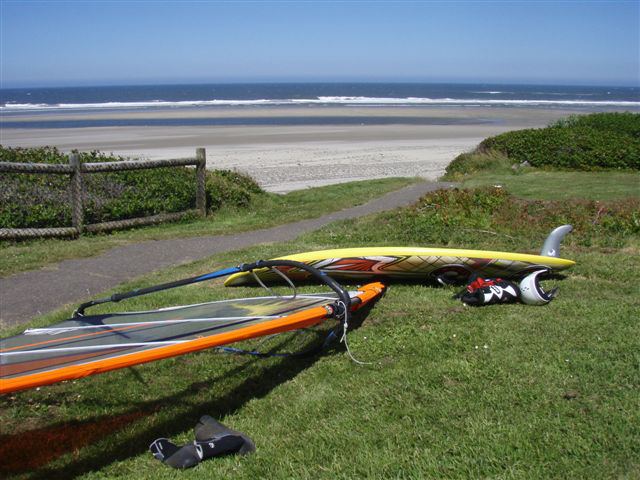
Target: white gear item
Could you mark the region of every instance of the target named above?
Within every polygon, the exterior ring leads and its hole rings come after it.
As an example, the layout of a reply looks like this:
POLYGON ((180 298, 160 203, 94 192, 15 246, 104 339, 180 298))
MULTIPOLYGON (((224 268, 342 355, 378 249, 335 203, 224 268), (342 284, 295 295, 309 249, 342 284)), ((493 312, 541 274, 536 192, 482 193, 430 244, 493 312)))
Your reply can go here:
POLYGON ((520 284, 521 298, 522 302, 529 305, 543 305, 549 303, 555 296, 557 292, 557 288, 552 289, 549 293, 545 292, 541 286, 538 277, 549 272, 549 269, 541 269, 530 274, 523 278, 520 284))

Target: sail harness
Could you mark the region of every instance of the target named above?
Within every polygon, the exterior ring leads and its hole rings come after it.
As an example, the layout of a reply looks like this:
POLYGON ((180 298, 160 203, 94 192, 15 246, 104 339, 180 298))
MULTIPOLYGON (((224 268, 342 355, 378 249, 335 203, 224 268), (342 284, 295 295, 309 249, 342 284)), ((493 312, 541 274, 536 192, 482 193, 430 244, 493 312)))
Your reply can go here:
MULTIPOLYGON (((275 353, 277 352, 261 352, 256 349, 250 350, 242 349, 235 347, 217 347, 216 350, 223 352, 232 354, 251 355, 261 357, 307 357, 327 349, 334 340, 338 339, 339 343, 344 343, 347 354, 353 362, 359 365, 370 365, 374 363, 370 362, 364 362, 354 357, 348 345, 347 334, 349 328, 350 308, 350 301, 348 307, 342 298, 336 302, 333 315, 339 322, 337 327, 329 332, 320 346, 299 352, 275 353)), ((270 267, 269 270, 280 276, 294 291, 290 299, 295 299, 297 296, 297 290, 295 285, 291 279, 282 271, 274 267, 270 267)), ((284 298, 275 292, 263 282, 253 269, 250 273, 258 284, 273 295, 284 298)), ((321 274, 326 276, 322 271, 321 274)))

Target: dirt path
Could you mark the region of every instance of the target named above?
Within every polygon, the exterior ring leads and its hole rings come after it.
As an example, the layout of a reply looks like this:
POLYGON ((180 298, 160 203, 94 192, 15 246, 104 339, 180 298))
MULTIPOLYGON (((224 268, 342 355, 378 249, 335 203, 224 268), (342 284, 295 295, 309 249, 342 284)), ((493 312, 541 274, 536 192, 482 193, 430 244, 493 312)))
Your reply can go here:
POLYGON ((51 311, 70 303, 79 303, 136 277, 167 267, 190 262, 218 253, 244 248, 259 244, 292 240, 303 233, 315 230, 333 221, 352 218, 411 204, 427 192, 452 187, 451 183, 421 182, 387 194, 362 205, 346 209, 316 218, 264 229, 229 235, 207 236, 142 242, 114 248, 98 256, 87 258, 67 260, 43 269, 19 273, 5 278, 0 278, 0 322, 4 325, 13 325, 27 322, 34 317, 51 311))

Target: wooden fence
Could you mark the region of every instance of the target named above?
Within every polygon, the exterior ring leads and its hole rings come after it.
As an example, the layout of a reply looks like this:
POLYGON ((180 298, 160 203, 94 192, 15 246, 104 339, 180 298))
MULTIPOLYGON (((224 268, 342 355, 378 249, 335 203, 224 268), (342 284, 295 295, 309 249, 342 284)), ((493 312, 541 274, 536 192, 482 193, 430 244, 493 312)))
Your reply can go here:
POLYGON ((70 176, 70 204, 72 215, 72 225, 68 227, 56 228, 26 228, 22 229, 0 228, 0 239, 21 239, 43 237, 75 237, 85 232, 93 233, 177 220, 189 214, 195 213, 201 216, 206 216, 206 153, 204 148, 197 148, 196 157, 187 159, 150 160, 86 163, 81 162, 78 154, 70 154, 68 164, 23 163, 19 162, 0 162, 0 173, 59 174, 70 176), (110 172, 184 166, 195 166, 196 190, 196 209, 173 213, 167 213, 138 218, 84 225, 84 175, 88 174, 110 172))

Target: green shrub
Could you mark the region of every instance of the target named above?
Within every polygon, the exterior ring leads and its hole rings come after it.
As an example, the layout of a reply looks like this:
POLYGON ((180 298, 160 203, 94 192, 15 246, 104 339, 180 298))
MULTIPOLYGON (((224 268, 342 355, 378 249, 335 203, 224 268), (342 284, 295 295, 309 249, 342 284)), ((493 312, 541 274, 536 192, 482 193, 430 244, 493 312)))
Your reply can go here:
POLYGON ((253 195, 258 194, 263 192, 257 183, 251 178, 235 171, 227 170, 216 170, 207 172, 207 205, 210 210, 216 210, 225 205, 229 205, 239 207, 248 207, 251 201, 253 195))
MULTIPOLYGON (((176 212, 195 208, 195 170, 184 166, 143 170, 92 174, 84 176, 85 223, 95 223, 146 216, 161 213, 176 212)), ((3 186, 0 192, 0 228, 30 228, 67 226, 71 224, 71 212, 69 206, 69 177, 65 175, 43 174, 0 174, 0 181, 3 186)), ((245 175, 230 171, 207 171, 207 204, 210 211, 218 209, 224 205, 244 207, 249 205, 252 195, 263 192, 254 180, 245 175)), ((56 149, 48 147, 30 149, 16 148, 5 148, 0 146, 0 160, 15 162, 48 163, 68 163, 68 157, 56 149)), ((80 153, 82 162, 120 161, 124 159, 95 152, 80 153)))
POLYGON ((476 150, 481 153, 497 151, 507 156, 514 163, 528 162, 535 167, 549 167, 584 170, 613 169, 640 169, 640 114, 625 114, 605 113, 570 118, 543 129, 528 129, 509 132, 485 139, 476 150))

